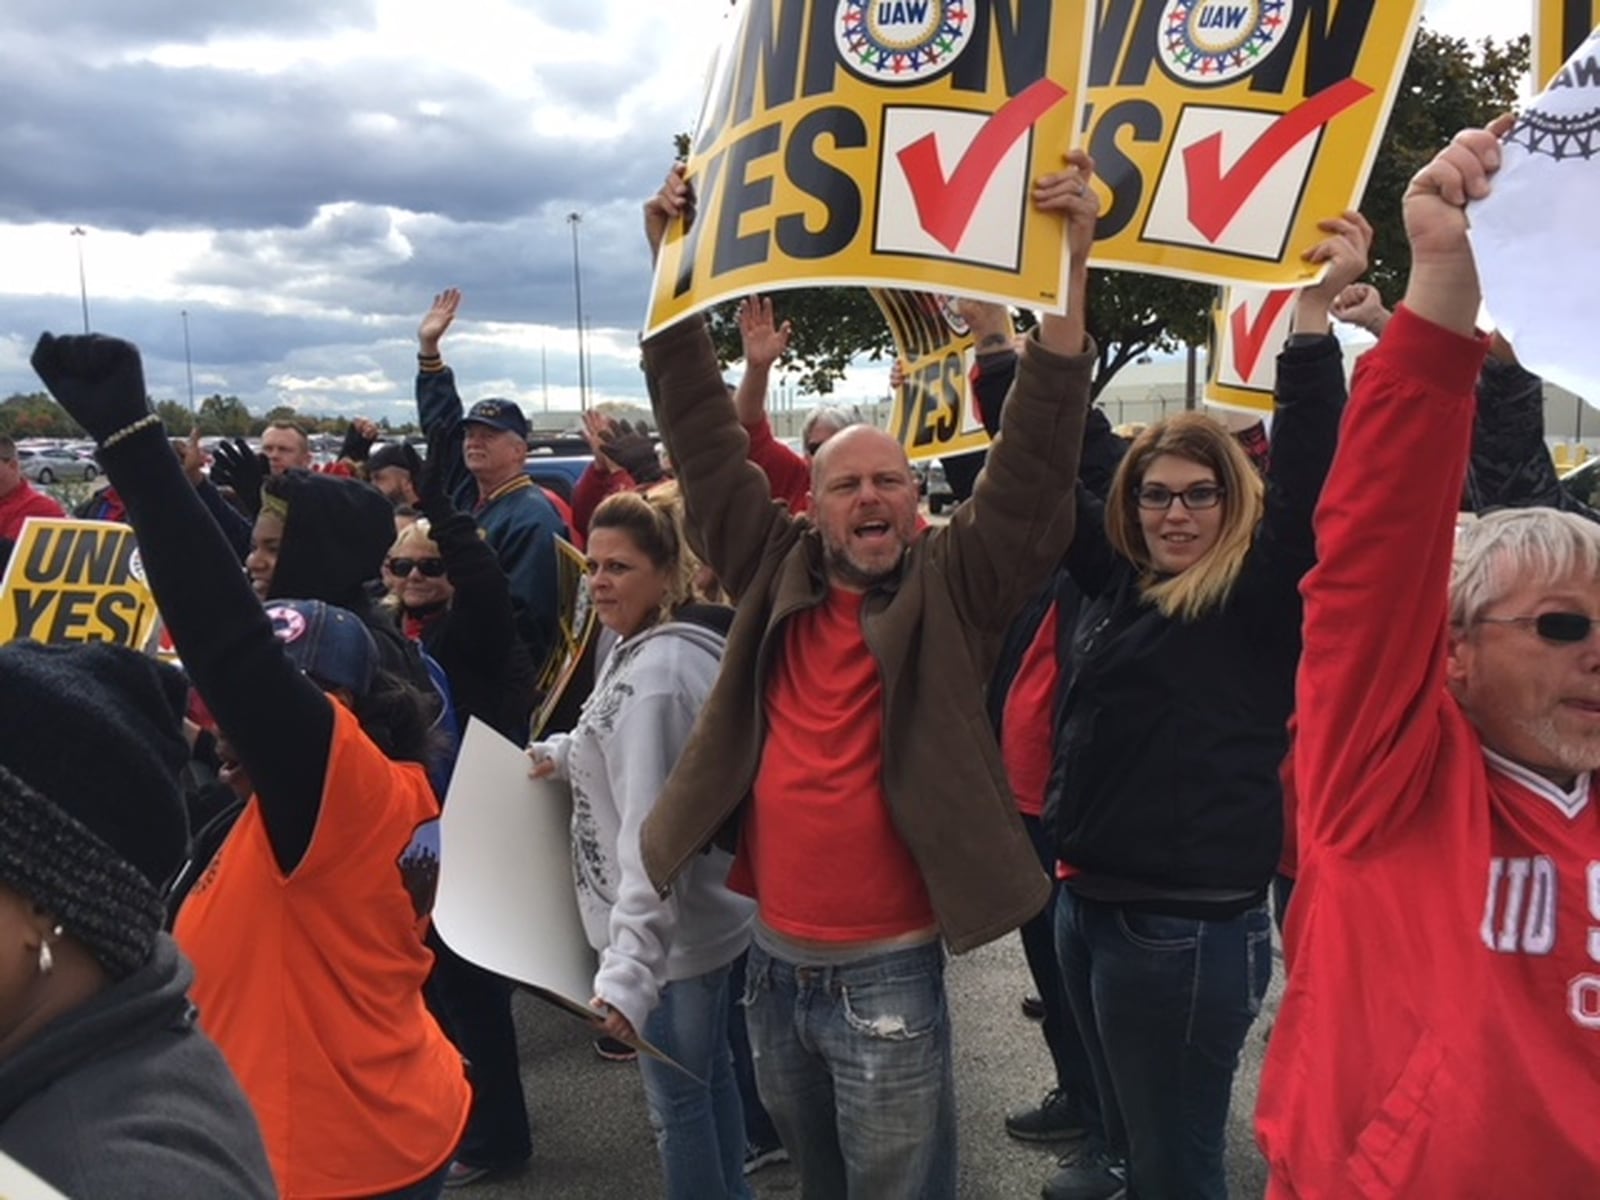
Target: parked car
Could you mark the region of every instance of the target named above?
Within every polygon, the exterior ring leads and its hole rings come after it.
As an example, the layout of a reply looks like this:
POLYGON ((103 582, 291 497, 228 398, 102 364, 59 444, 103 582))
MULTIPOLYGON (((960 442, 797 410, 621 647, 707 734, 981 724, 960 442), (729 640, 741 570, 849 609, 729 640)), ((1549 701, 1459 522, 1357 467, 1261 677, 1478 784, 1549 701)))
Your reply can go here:
POLYGON ((933 515, 941 515, 946 509, 955 507, 956 501, 954 493, 947 481, 943 462, 937 459, 927 462, 925 480, 925 493, 929 511, 933 515))
POLYGON ((18 447, 17 456, 23 475, 31 481, 46 485, 69 480, 94 480, 100 472, 92 457, 63 448, 26 448, 18 447))
POLYGON ((1561 478, 1561 486, 1571 497, 1592 508, 1600 508, 1600 457, 1593 458, 1566 472, 1561 478))

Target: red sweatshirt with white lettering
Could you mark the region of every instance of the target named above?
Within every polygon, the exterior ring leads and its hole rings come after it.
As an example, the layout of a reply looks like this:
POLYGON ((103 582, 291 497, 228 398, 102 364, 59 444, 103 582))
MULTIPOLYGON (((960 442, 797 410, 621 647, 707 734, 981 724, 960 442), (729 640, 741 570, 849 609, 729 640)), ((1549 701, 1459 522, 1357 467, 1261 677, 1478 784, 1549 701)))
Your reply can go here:
POLYGON ((1298 680, 1295 756, 1301 870, 1286 930, 1289 987, 1272 1036, 1257 1111, 1258 1138, 1272 1168, 1272 1198, 1453 1198, 1600 1195, 1600 800, 1586 775, 1570 793, 1490 753, 1445 686, 1447 593, 1457 508, 1471 439, 1475 383, 1485 344, 1451 334, 1402 310, 1358 367, 1339 450, 1316 516, 1319 564, 1305 581, 1304 652, 1298 680))

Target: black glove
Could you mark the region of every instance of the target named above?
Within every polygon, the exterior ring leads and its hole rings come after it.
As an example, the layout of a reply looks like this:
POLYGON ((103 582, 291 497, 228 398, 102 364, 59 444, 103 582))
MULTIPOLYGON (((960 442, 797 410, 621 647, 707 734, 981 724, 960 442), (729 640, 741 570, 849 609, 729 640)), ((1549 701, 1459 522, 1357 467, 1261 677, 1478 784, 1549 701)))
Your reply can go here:
POLYGON ((360 432, 357 422, 352 422, 347 429, 338 457, 349 462, 360 463, 367 461, 374 438, 365 436, 360 432))
POLYGON ((601 444, 604 454, 631 476, 639 484, 651 484, 661 480, 665 475, 654 442, 642 425, 637 431, 626 421, 618 421, 602 438, 601 444))
POLYGON ((253 522, 261 508, 261 486, 270 469, 265 456, 253 453, 243 439, 236 439, 232 442, 219 442, 212 452, 213 460, 210 477, 214 485, 231 487, 241 508, 253 522))
POLYGON ((139 350, 129 342, 100 335, 70 335, 58 337, 44 332, 36 345, 30 362, 54 398, 98 443, 150 415, 139 350))

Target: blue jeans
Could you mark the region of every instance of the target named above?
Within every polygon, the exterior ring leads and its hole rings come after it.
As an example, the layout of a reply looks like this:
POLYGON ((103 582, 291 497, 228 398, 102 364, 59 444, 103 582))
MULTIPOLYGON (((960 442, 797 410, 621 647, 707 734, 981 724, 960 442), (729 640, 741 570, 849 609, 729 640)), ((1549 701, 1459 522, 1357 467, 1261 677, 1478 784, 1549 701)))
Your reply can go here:
POLYGON ((756 944, 750 948, 744 1001, 760 1094, 800 1175, 802 1200, 954 1200, 956 1192, 956 1124, 950 1026, 944 986, 944 951, 937 942, 825 967, 798 966, 772 957, 756 944))
POLYGON ((770 1117, 760 1099, 756 1082, 744 1007, 742 1002, 745 991, 748 951, 731 963, 729 981, 730 1010, 729 1017, 729 1038, 744 1117, 746 1142, 749 1147, 766 1150, 780 1145, 780 1139, 770 1117))
POLYGON ((1093 1066, 1108 1137, 1114 1153, 1126 1154, 1130 1170, 1130 1194, 1141 1200, 1226 1200, 1225 1137, 1232 1084, 1244 1038, 1260 1010, 1272 972, 1271 920, 1263 903, 1229 920, 1212 921, 1152 914, 1078 897, 1064 886, 1057 904, 1057 937, 1065 981, 1093 1066))
POLYGON ((698 976, 671 982, 662 989, 657 1006, 646 1019, 643 1036, 698 1078, 692 1079, 674 1067, 641 1053, 639 1060, 648 1110, 660 1155, 668 1200, 748 1200, 750 1193, 743 1174, 745 1142, 743 1118, 728 1040, 728 966, 698 976))
MULTIPOLYGON (((1054 930, 1056 898, 1062 884, 1055 882, 1047 905, 1019 929, 1025 959, 1044 1010, 1042 1033, 1052 1058, 1057 1087, 1067 1094, 1069 1113, 1097 1145, 1104 1145, 1104 1131, 1091 1063, 1065 990, 1054 930)), ((1056 854, 1040 817, 1022 814, 1022 821, 1046 872, 1054 877, 1056 854)))

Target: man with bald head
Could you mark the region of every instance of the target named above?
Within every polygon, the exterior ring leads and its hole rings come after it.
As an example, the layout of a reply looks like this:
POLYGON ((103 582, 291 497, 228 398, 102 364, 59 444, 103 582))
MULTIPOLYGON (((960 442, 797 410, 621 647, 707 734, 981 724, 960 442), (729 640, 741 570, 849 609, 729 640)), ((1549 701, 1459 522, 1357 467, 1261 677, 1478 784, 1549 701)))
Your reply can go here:
MULTIPOLYGON (((1068 168, 1034 184, 1035 219, 1061 219, 1072 255, 1067 316, 1048 316, 1025 348, 985 476, 946 528, 918 531, 918 491, 902 446, 880 429, 851 425, 826 441, 813 458, 808 512, 774 501, 765 474, 746 459, 746 436, 723 383, 703 319, 685 320, 643 344, 660 422, 699 541, 722 584, 739 600, 719 679, 641 835, 642 864, 662 891, 714 841, 736 851, 729 882, 759 902, 744 999, 760 1093, 801 1175, 803 1200, 952 1200, 956 1187, 952 1050, 943 979, 944 948, 960 953, 1006 934, 1039 911, 1051 889, 1020 821, 983 708, 983 686, 1008 620, 1042 584, 1072 539, 1074 485, 1094 356, 1084 332, 1086 259, 1097 211, 1087 156, 1075 153, 1068 168)), ((688 188, 678 168, 645 209, 652 247, 684 210, 688 188)))

